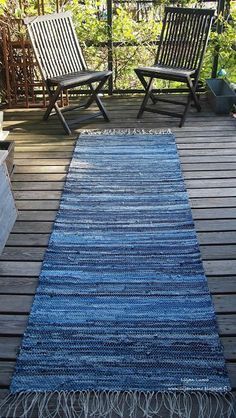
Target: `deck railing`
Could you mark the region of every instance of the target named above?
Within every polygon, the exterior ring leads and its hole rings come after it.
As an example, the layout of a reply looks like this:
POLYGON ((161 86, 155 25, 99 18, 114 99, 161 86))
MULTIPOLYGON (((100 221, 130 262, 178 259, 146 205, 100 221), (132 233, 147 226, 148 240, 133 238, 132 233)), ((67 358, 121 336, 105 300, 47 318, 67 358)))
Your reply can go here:
MULTIPOLYGON (((117 10, 126 9, 137 26, 146 24, 150 16, 156 11, 153 21, 161 22, 161 16, 164 6, 155 0, 105 0, 104 4, 97 6, 97 16, 98 24, 103 24, 103 39, 91 39, 90 33, 83 35, 82 43, 86 50, 89 62, 94 67, 107 68, 114 73, 105 92, 110 94, 117 93, 138 93, 142 91, 133 72, 133 68, 140 64, 141 55, 146 63, 149 59, 150 65, 153 61, 158 42, 158 37, 151 36, 147 39, 132 39, 126 38, 118 40, 114 21, 117 17, 117 10), (99 61, 99 52, 101 56, 99 61)), ((6 98, 9 108, 20 104, 27 107, 37 104, 39 96, 43 107, 46 102, 45 93, 28 40, 21 36, 18 40, 12 38, 11 32, 6 24, 2 31, 2 39, 4 75, 4 86, 6 98)), ((199 7, 215 7, 218 14, 223 14, 229 3, 224 0, 212 1, 207 0, 199 3, 199 7)), ((70 3, 62 0, 55 0, 53 12, 70 7, 70 3)), ((212 78, 217 75, 219 51, 216 47, 212 67, 212 78)), ((48 12, 45 0, 40 0, 37 4, 36 14, 44 14, 48 12)), ((157 86, 157 90, 164 90, 170 92, 175 92, 176 88, 166 84, 157 86)), ((213 30, 221 33, 223 29, 222 24, 218 21, 213 30)), ((77 7, 86 8, 85 0, 79 0, 77 7)), ((27 9, 24 8, 24 0, 21 0, 20 4, 23 14, 27 14, 27 9)), ((17 19, 14 23, 20 27, 22 19, 17 19)), ((179 93, 186 90, 178 87, 179 93)), ((86 91, 79 91, 85 94, 86 91)))

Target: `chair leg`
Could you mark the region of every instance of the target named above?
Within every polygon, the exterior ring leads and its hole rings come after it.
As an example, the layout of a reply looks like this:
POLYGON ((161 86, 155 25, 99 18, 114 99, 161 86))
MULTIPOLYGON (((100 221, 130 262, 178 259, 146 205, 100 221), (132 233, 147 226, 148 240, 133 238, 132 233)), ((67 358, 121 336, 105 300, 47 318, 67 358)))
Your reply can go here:
MULTIPOLYGON (((143 75, 137 70, 135 70, 135 72, 137 76, 142 84, 145 90, 145 92, 148 86, 148 84, 143 75)), ((153 104, 156 104, 158 100, 151 91, 150 95, 151 101, 152 99, 153 104)))
MULTIPOLYGON (((71 131, 62 113, 62 112, 56 102, 57 102, 59 96, 63 89, 59 84, 54 92, 48 84, 47 87, 49 95, 49 104, 44 115, 43 119, 46 120, 48 119, 50 115, 53 108, 54 108, 56 113, 62 124, 66 133, 69 135, 71 134, 71 131)), ((109 76, 102 78, 97 87, 95 88, 90 84, 89 86, 92 92, 91 96, 87 102, 83 107, 88 108, 95 101, 101 113, 106 121, 109 121, 108 115, 105 108, 102 103, 100 99, 97 95, 109 77, 109 76)))
POLYGON ((65 132, 69 135, 71 135, 72 132, 71 131, 68 124, 67 124, 66 120, 63 115, 58 105, 57 104, 56 102, 54 107, 58 117, 60 120, 64 128, 65 132))
POLYGON ((150 78, 149 82, 148 83, 147 82, 146 93, 140 107, 139 111, 137 115, 137 119, 141 118, 142 115, 145 109, 145 107, 151 94, 152 86, 153 82, 153 78, 150 78))
POLYGON ((91 83, 89 86, 90 88, 92 93, 91 97, 90 97, 85 105, 85 109, 86 108, 90 107, 93 102, 95 101, 105 120, 109 122, 109 118, 106 110, 102 102, 98 96, 99 91, 100 91, 107 80, 110 76, 106 76, 103 80, 102 79, 96 88, 93 87, 91 83))
POLYGON ((187 83, 190 90, 190 93, 194 102, 195 105, 199 113, 201 110, 201 106, 199 102, 199 100, 196 94, 197 84, 197 80, 193 83, 191 79, 189 79, 191 78, 187 79, 187 83))
POLYGON ((59 107, 56 102, 57 102, 59 96, 62 90, 61 86, 58 85, 55 92, 52 91, 48 85, 47 87, 49 94, 49 104, 43 117, 43 120, 47 121, 53 108, 55 109, 56 113, 62 124, 66 133, 69 135, 71 134, 71 131, 59 107))
POLYGON ((55 106, 56 101, 57 101, 60 94, 62 90, 62 88, 58 85, 55 91, 53 91, 47 84, 47 88, 49 95, 49 104, 47 108, 43 117, 43 120, 47 120, 49 117, 52 110, 55 106))
POLYGON ((197 79, 194 84, 190 78, 187 78, 186 82, 190 91, 188 98, 187 104, 186 104, 183 115, 180 121, 179 127, 181 127, 184 125, 186 118, 187 113, 189 109, 191 103, 191 99, 193 99, 195 105, 199 113, 201 111, 201 107, 198 99, 196 93, 197 79))

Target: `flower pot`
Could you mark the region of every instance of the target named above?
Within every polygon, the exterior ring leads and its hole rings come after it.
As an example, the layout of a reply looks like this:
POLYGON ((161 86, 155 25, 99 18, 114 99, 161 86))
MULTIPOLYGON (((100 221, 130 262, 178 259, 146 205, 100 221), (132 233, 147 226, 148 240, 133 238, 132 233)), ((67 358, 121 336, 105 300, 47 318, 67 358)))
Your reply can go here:
POLYGON ((14 141, 10 141, 8 140, 6 141, 0 141, 0 150, 5 151, 3 150, 8 151, 8 155, 5 162, 8 170, 9 176, 12 174, 14 166, 14 148, 15 144, 14 141))
POLYGON ((236 102, 236 95, 234 91, 226 81, 222 79, 207 79, 206 81, 207 97, 210 104, 212 108, 216 114, 229 114, 233 106, 236 102))

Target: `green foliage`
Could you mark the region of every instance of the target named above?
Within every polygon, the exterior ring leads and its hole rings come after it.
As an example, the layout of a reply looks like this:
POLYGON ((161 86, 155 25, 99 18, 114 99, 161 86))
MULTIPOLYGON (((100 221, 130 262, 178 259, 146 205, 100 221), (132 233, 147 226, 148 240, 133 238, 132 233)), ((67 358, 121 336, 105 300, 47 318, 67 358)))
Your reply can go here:
POLYGON ((234 3, 234 9, 232 9, 232 17, 235 20, 231 22, 224 21, 221 17, 221 23, 223 26, 223 30, 221 34, 214 33, 212 37, 212 48, 217 47, 219 51, 219 62, 218 69, 223 68, 227 71, 227 78, 229 78, 231 82, 236 82, 236 27, 235 23, 236 19, 236 6, 234 3))
MULTIPOLYGON (((135 76, 133 69, 142 62, 153 62, 156 48, 150 47, 150 42, 156 40, 161 28, 160 18, 158 21, 154 18, 154 10, 151 10, 150 15, 138 22, 138 16, 139 11, 134 7, 137 3, 129 3, 129 8, 126 4, 115 7, 113 11, 112 34, 112 39, 114 43, 118 42, 120 46, 114 46, 113 51, 114 81, 115 88, 125 88, 138 87, 139 82, 135 76), (133 43, 135 46, 128 46, 127 43, 133 43)), ((99 44, 108 41, 110 32, 107 22, 106 10, 102 2, 90 0, 86 0, 83 4, 79 4, 77 0, 71 0, 65 7, 73 12, 75 26, 79 38, 84 50, 88 64, 91 68, 102 69, 107 67, 107 49, 99 44)))
POLYGON ((4 14, 7 0, 0 0, 0 19, 4 14))
POLYGON ((101 42, 106 41, 107 37, 107 25, 106 20, 100 18, 100 9, 101 3, 98 1, 89 0, 85 0, 83 3, 79 3, 78 0, 72 0, 65 5, 65 10, 70 10, 73 14, 74 23, 76 27, 77 33, 81 42, 86 42, 90 44, 97 45, 101 42))
POLYGON ((218 51, 219 58, 218 61, 218 70, 223 69, 226 71, 226 78, 232 82, 236 82, 236 30, 235 32, 236 26, 235 24, 236 20, 236 4, 232 3, 230 18, 225 19, 221 15, 216 22, 216 25, 220 25, 222 28, 222 33, 217 33, 217 31, 212 31, 208 48, 202 70, 201 77, 203 80, 211 76, 211 69, 214 56, 214 51, 218 51))
MULTIPOLYGON (((114 84, 115 88, 140 88, 139 82, 132 69, 143 64, 153 64, 155 55, 156 47, 152 42, 157 40, 161 30, 161 22, 165 5, 172 2, 168 0, 155 0, 152 5, 131 1, 127 3, 113 3, 113 16, 112 31, 107 25, 106 0, 65 0, 62 9, 72 11, 77 33, 86 56, 88 64, 91 68, 102 69, 107 68, 108 51, 106 44, 111 33, 114 44, 113 50, 114 84)), ((231 21, 220 20, 224 30, 220 35, 215 32, 211 33, 211 38, 202 70, 201 76, 203 80, 210 77, 215 48, 219 48, 219 69, 224 68, 230 81, 236 82, 235 57, 236 44, 235 27, 232 20, 236 18, 236 3, 231 1, 231 21)), ((9 20, 13 17, 20 20, 27 15, 38 15, 38 3, 34 0, 21 0, 22 8, 17 0, 0 0, 0 14, 9 20)), ((44 0, 45 13, 50 13, 56 11, 56 0, 44 0)), ((24 33, 24 29, 18 25, 13 31, 16 37, 24 33)), ((178 4, 182 6, 186 6, 194 2, 193 0, 181 0, 178 4)), ((167 82, 159 82, 159 87, 165 87, 167 82)))
MULTIPOLYGON (((153 7, 139 10, 137 7, 137 3, 132 1, 127 4, 119 4, 113 7, 113 15, 112 38, 115 45, 117 41, 119 45, 113 47, 114 88, 136 88, 140 87, 139 82, 135 76, 133 69, 139 65, 150 63, 154 62, 156 48, 153 44, 153 41, 157 40, 161 30, 161 23, 164 7, 168 2, 161 0, 153 3, 153 7)), ((87 0, 82 4, 75 0, 71 0, 66 6, 66 8, 72 10, 78 35, 84 47, 88 63, 91 67, 100 68, 105 68, 107 60, 106 48, 100 47, 98 43, 107 41, 109 32, 106 19, 106 10, 103 2, 91 0, 87 0)), ((231 81, 235 81, 235 51, 232 47, 235 42, 235 28, 232 23, 222 21, 224 31, 220 35, 212 31, 211 39, 203 65, 201 76, 202 81, 211 76, 212 66, 215 49, 217 45, 219 49, 219 68, 225 68, 231 81)), ((184 6, 188 5, 193 1, 183 0, 180 5, 184 6)), ((159 82, 158 87, 166 87, 169 82, 159 82)), ((234 10, 232 12, 232 18, 236 18, 234 10)), ((174 82, 173 86, 178 85, 174 82)))

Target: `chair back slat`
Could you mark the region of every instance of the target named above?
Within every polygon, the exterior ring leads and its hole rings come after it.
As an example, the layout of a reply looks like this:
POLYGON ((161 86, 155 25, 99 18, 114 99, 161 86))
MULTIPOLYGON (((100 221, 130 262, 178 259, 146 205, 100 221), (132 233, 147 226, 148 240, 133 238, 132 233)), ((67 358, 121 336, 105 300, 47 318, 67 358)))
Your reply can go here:
MULTIPOLYGON (((159 60, 158 58, 158 63, 161 62, 166 63, 168 62, 168 58, 171 54, 171 49, 173 46, 173 31, 171 25, 167 25, 167 19, 168 15, 166 14, 165 14, 161 36, 160 41, 158 53, 159 60), (164 37, 164 33, 165 35, 165 40, 164 37), (165 33, 164 31, 165 28, 165 33)), ((173 23, 174 25, 174 21, 177 17, 177 14, 173 15, 173 23)))
POLYGON ((202 33, 205 33, 208 29, 208 20, 206 16, 204 16, 203 18, 202 16, 201 26, 199 29, 198 38, 199 40, 197 44, 196 45, 196 49, 194 54, 195 58, 195 59, 193 62, 196 68, 198 62, 202 60, 203 56, 204 53, 207 45, 206 44, 204 48, 203 49, 201 45, 203 41, 202 38, 203 37, 202 33))
POLYGON ((25 19, 29 34, 36 56, 40 68, 44 79, 50 79, 50 78, 75 72, 85 70, 86 68, 86 64, 79 44, 73 24, 70 11, 63 13, 54 13, 54 14, 25 19))
MULTIPOLYGON (((182 50, 181 46, 181 42, 177 42, 176 45, 174 56, 178 58, 179 64, 181 60, 181 54, 182 50)), ((185 32, 185 27, 187 24, 186 19, 180 19, 179 17, 179 21, 177 25, 178 27, 179 32, 185 32)))
POLYGON ((66 33, 65 39, 67 43, 67 44, 71 44, 75 39, 77 44, 77 48, 76 49, 72 48, 68 49, 68 53, 70 60, 72 64, 72 68, 76 71, 77 71, 77 62, 79 59, 79 64, 81 69, 85 69, 86 68, 86 64, 80 47, 74 27, 73 25, 71 28, 71 20, 63 20, 63 24, 65 35, 66 33))
POLYGON ((180 33, 183 34, 183 42, 179 38, 177 41, 179 45, 179 47, 181 51, 178 57, 177 65, 181 67, 182 68, 189 68, 189 58, 191 58, 193 43, 188 40, 190 39, 194 39, 195 41, 194 24, 194 16, 191 14, 185 17, 182 30, 180 33), (187 40, 185 34, 188 34, 188 38, 187 40), (184 47, 181 46, 184 45, 184 47))
POLYGON ((163 61, 167 64, 165 65, 169 65, 170 60, 173 55, 174 57, 173 51, 175 35, 175 33, 177 29, 177 23, 176 21, 178 17, 178 15, 174 15, 173 18, 173 23, 172 28, 170 24, 169 26, 168 37, 164 40, 163 47, 165 44, 166 49, 166 53, 163 54, 163 61))
MULTIPOLYGON (((44 34, 47 40, 48 48, 45 52, 46 57, 50 64, 50 75, 55 73, 55 74, 59 73, 60 75, 63 70, 63 64, 61 60, 60 47, 59 43, 59 39, 57 39, 57 43, 55 45, 55 41, 56 35, 54 31, 53 22, 51 21, 46 21, 41 23, 41 28, 44 27, 44 34)), ((41 42, 42 48, 43 50, 43 42, 41 42)))
POLYGON ((166 7, 162 30, 155 64, 171 67, 194 70, 200 67, 207 44, 209 36, 212 21, 214 14, 214 10, 206 9, 193 9, 173 7, 166 7))
MULTIPOLYGON (((181 47, 183 46, 179 42, 179 57, 178 62, 181 68, 184 68, 186 60, 187 51, 188 47, 188 45, 186 45, 186 49, 181 47)), ((188 29, 189 25, 190 25, 191 15, 186 15, 185 19, 184 19, 182 31, 185 33, 188 29)))
POLYGON ((44 69, 40 64, 40 68, 44 76, 44 72, 49 73, 51 70, 51 59, 48 59, 49 53, 50 55, 50 50, 47 37, 44 35, 45 30, 44 26, 41 26, 41 28, 36 27, 38 26, 33 26, 32 29, 32 33, 35 39, 37 39, 37 51, 40 51, 40 61, 38 56, 36 56, 37 59, 39 63, 44 62, 44 69), (41 43, 42 37, 46 37, 43 45, 41 43), (38 37, 38 32, 40 32, 39 36, 38 37))

